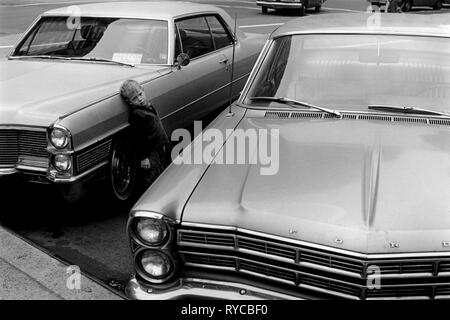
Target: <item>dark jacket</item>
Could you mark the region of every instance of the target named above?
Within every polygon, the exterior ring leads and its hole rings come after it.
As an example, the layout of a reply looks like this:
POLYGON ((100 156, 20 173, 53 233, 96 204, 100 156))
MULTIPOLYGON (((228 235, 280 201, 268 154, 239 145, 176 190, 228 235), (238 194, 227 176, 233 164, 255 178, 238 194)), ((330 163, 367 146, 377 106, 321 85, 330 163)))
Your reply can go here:
POLYGON ((130 112, 129 120, 133 137, 134 143, 136 145, 137 153, 139 159, 144 159, 148 157, 152 151, 158 150, 165 146, 170 144, 168 137, 157 113, 153 106, 149 105, 148 107, 139 107, 133 106, 130 112))

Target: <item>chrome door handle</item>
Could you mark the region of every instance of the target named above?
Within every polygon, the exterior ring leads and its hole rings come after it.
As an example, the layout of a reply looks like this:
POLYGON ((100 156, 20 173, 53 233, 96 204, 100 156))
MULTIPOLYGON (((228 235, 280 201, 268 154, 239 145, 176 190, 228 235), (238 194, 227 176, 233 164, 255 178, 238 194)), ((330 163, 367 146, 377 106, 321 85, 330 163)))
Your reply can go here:
POLYGON ((221 64, 226 64, 227 63, 229 59, 227 58, 225 58, 221 60, 218 62, 221 64))

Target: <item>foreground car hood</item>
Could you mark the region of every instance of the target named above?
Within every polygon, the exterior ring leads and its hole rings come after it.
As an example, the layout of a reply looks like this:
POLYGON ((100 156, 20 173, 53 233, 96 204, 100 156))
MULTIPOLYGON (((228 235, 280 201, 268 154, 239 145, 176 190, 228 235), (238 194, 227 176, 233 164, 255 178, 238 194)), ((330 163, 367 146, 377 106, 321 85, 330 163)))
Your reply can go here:
POLYGON ((345 120, 279 120, 254 118, 243 120, 239 126, 245 130, 251 128, 271 128, 280 130, 280 149, 279 172, 275 175, 260 175, 260 165, 211 165, 186 206, 182 218, 184 222, 231 226, 363 253, 390 253, 432 251, 449 251, 442 241, 450 241, 450 132, 449 127, 345 120))
POLYGON ((88 63, 84 62, 50 61, 40 61, 36 60, 22 61, 0 61, 0 124, 21 124, 41 126, 46 126, 55 121, 58 117, 104 98, 113 93, 117 93, 121 82, 129 78, 135 78, 141 75, 150 74, 148 78, 159 76, 158 70, 162 67, 135 68, 105 64, 88 63))

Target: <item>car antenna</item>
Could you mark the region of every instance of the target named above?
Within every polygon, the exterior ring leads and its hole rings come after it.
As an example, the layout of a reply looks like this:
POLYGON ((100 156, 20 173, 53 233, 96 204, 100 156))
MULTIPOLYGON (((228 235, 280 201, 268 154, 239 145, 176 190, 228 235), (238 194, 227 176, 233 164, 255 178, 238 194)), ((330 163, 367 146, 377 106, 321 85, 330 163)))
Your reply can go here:
POLYGON ((229 103, 228 101, 229 106, 229 110, 227 116, 230 117, 234 115, 235 114, 231 111, 232 97, 233 86, 234 70, 235 55, 236 39, 236 35, 237 15, 237 11, 235 14, 234 24, 233 39, 232 61, 231 64, 230 86, 229 95, 229 103))

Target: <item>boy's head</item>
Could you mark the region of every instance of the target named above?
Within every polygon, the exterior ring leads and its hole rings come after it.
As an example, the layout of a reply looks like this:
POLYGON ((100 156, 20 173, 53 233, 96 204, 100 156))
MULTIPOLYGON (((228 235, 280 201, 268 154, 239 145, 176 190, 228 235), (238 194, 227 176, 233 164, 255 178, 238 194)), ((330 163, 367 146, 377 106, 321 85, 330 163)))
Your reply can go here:
POLYGON ((144 91, 142 86, 137 82, 134 80, 126 80, 122 85, 120 89, 120 93, 124 100, 134 106, 139 106, 143 107, 147 106, 148 102, 144 91))

